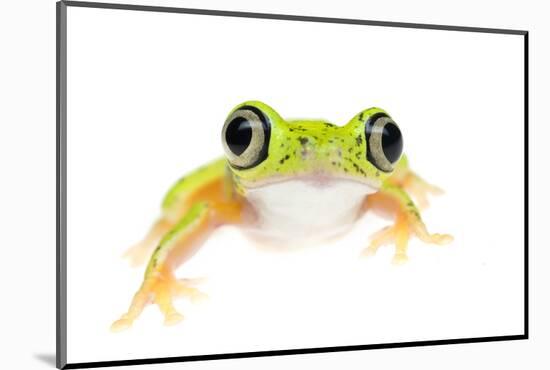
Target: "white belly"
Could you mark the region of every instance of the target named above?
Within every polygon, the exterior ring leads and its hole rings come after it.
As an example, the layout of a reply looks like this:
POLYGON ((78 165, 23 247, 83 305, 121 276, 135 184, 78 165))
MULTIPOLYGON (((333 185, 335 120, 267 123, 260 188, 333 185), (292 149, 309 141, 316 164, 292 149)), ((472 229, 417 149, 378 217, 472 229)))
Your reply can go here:
POLYGON ((257 219, 254 229, 249 230, 255 236, 270 239, 274 241, 281 240, 301 243, 322 240, 336 235, 344 231, 352 225, 358 216, 360 208, 366 196, 376 191, 367 185, 347 180, 334 180, 322 185, 300 180, 293 180, 249 190, 247 198, 254 209, 257 219))

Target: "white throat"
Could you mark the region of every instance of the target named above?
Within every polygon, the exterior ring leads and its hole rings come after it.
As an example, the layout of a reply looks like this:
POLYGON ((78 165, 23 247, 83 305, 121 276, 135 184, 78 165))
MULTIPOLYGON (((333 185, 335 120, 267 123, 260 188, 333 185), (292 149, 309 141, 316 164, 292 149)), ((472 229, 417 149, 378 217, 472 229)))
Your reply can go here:
POLYGON ((272 239, 295 241, 315 241, 331 237, 345 230, 354 223, 358 216, 360 208, 367 194, 373 193, 377 190, 364 184, 347 180, 334 180, 322 185, 298 179, 269 185, 249 190, 246 196, 258 216, 254 234, 272 239))

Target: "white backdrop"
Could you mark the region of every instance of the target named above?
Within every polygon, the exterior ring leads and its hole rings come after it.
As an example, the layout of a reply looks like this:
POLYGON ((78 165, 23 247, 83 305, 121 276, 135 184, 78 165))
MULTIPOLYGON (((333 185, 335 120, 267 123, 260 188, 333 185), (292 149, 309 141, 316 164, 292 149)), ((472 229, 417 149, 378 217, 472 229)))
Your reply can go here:
POLYGON ((520 36, 172 14, 77 8, 68 8, 68 363, 79 362, 220 353, 521 334, 523 329, 523 40, 520 36), (360 251, 368 245, 368 236, 388 223, 373 216, 365 217, 345 238, 329 244, 285 254, 257 250, 233 228, 225 228, 216 233, 193 260, 178 271, 178 276, 209 278, 203 288, 211 299, 204 307, 192 307, 183 300, 176 303, 187 319, 177 327, 165 328, 156 307, 148 308, 130 331, 118 335, 108 332, 109 324, 124 311, 142 279, 143 268, 132 271, 120 257, 126 248, 141 238, 158 213, 160 200, 171 183, 188 171, 222 154, 219 135, 225 116, 234 105, 250 98, 265 101, 286 117, 324 118, 342 125, 367 106, 383 106, 401 126, 408 155, 415 170, 447 191, 424 215, 430 230, 453 233, 457 241, 443 249, 412 241, 410 251, 411 263, 398 269, 390 265, 392 249, 387 247, 371 261, 357 260, 360 251))
MULTIPOLYGON (((55 255, 55 73, 55 5, 53 1, 7 2, 0 24, 6 55, 0 61, 2 83, 0 93, 5 103, 0 111, 1 128, 0 149, 3 171, 0 216, 4 246, 8 246, 5 263, 0 271, 4 297, 0 318, 2 328, 1 341, 8 350, 3 352, 2 363, 15 368, 51 368, 54 360, 55 344, 55 255)), ((544 4, 533 1, 518 2, 474 1, 465 0, 443 4, 432 0, 409 1, 391 0, 371 6, 358 2, 342 0, 338 2, 278 1, 255 2, 245 0, 219 1, 213 0, 131 1, 126 2, 180 6, 384 20, 524 29, 531 30, 530 44, 531 158, 530 184, 531 204, 530 210, 531 270, 530 340, 521 341, 336 353, 142 366, 148 368, 238 369, 296 367, 334 368, 339 367, 362 369, 367 365, 382 369, 391 369, 401 366, 421 366, 427 369, 478 367, 486 366, 513 369, 523 366, 534 367, 547 367, 548 319, 547 313, 550 308, 547 292, 549 279, 547 266, 549 241, 543 214, 548 203, 547 189, 550 185, 544 159, 549 155, 546 143, 548 114, 545 108, 550 85, 547 66, 550 62, 548 47, 550 27, 545 17, 544 4)), ((439 215, 445 198, 439 198, 430 212, 439 215)), ((312 116, 314 111, 302 109, 299 113, 312 116)), ((283 113, 289 115, 275 102, 270 102, 283 113)), ((407 148, 411 145, 407 132, 407 148)))

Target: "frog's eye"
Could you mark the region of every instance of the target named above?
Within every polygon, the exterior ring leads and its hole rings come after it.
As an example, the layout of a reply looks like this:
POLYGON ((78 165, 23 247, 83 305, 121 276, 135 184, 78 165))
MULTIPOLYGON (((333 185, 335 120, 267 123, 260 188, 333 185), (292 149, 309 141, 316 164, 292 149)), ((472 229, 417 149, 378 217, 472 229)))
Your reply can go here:
POLYGON ((370 117, 365 124, 365 131, 367 146, 367 160, 380 170, 386 172, 391 172, 395 163, 398 161, 402 153, 403 145, 403 141, 401 131, 395 122, 386 114, 381 112, 370 117))
POLYGON ((251 168, 257 165, 267 158, 270 135, 270 124, 265 114, 259 109, 253 106, 243 106, 236 110, 227 118, 222 131, 222 141, 225 152, 230 164, 237 168, 244 169, 251 168))

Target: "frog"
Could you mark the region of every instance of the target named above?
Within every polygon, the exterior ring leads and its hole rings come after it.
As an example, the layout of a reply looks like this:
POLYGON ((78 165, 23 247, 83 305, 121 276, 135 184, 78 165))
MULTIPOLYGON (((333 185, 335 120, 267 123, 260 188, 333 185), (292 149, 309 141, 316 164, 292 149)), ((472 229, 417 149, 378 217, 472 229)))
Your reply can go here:
POLYGON ((428 196, 442 193, 441 189, 429 183, 412 170, 407 157, 403 152, 403 135, 395 120, 383 109, 374 107, 362 110, 342 126, 320 119, 284 119, 272 108, 263 102, 253 100, 240 103, 230 111, 221 129, 221 142, 225 155, 195 170, 176 181, 163 198, 160 214, 142 241, 128 250, 126 255, 136 266, 148 260, 143 279, 127 310, 111 327, 114 332, 130 328, 148 304, 156 304, 161 310, 166 326, 181 322, 183 315, 174 307, 174 299, 182 295, 196 301, 206 296, 187 279, 176 279, 175 270, 194 255, 219 226, 231 225, 251 233, 255 240, 270 241, 283 246, 312 238, 330 238, 344 233, 369 211, 387 215, 393 222, 371 235, 369 244, 367 236, 361 256, 373 256, 382 245, 394 244, 393 264, 401 264, 408 260, 407 249, 410 239, 415 237, 426 243, 441 245, 452 242, 451 234, 429 233, 419 211, 428 205, 428 196))

